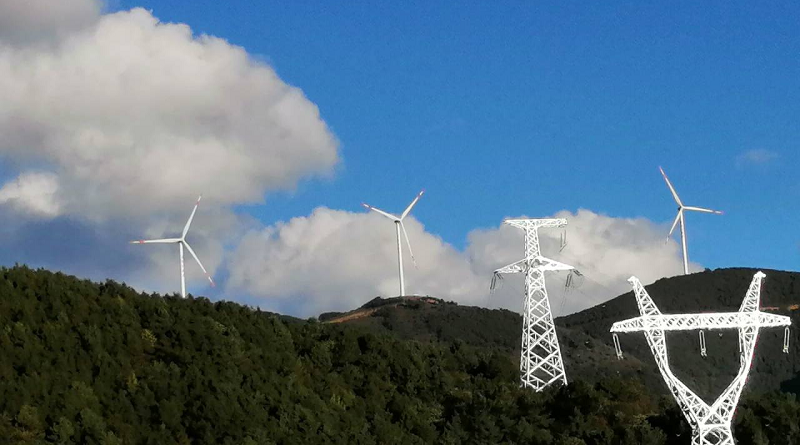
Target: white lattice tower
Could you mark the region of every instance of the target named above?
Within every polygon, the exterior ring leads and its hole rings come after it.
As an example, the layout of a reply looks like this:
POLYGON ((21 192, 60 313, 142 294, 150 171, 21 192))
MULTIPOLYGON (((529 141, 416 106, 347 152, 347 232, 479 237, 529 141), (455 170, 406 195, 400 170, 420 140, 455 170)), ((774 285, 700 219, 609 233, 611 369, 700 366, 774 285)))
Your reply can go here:
POLYGON ((544 271, 570 270, 572 267, 541 256, 538 235, 538 229, 542 227, 564 227, 567 223, 566 219, 514 219, 503 221, 507 224, 523 229, 525 233, 525 258, 495 271, 495 275, 514 273, 525 273, 525 298, 523 308, 523 318, 520 365, 521 386, 532 388, 539 391, 551 384, 560 381, 566 385, 567 381, 545 283, 544 271))
POLYGON ((738 313, 662 314, 637 278, 633 277, 629 280, 633 287, 641 316, 615 323, 610 332, 643 332, 652 351, 661 374, 693 430, 692 445, 734 445, 731 427, 732 419, 750 370, 759 329, 763 327, 789 326, 791 322, 789 317, 759 312, 761 284, 765 275, 758 271, 753 279, 738 313), (665 330, 738 329, 740 352, 740 367, 734 380, 720 395, 710 406, 686 386, 671 372, 665 338, 665 330))

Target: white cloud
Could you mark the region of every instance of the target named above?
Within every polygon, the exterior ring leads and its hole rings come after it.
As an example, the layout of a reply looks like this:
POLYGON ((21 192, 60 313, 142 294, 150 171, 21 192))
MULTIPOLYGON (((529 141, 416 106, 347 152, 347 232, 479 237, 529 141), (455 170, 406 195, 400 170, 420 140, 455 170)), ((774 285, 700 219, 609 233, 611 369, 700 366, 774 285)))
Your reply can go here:
MULTIPOLYGON (((249 293, 265 300, 258 303, 265 307, 291 306, 298 303, 304 306, 296 311, 304 315, 315 315, 321 311, 352 308, 377 295, 397 295, 399 288, 397 273, 396 242, 394 224, 377 214, 355 213, 321 207, 314 210, 310 216, 293 218, 288 222, 247 233, 230 261, 229 291, 249 293)), ((405 250, 407 292, 466 298, 481 282, 471 270, 469 265, 456 250, 437 237, 426 232, 420 224, 410 216, 405 223, 420 268, 415 270, 405 250)))
POLYGON ((762 149, 753 149, 740 153, 736 158, 736 162, 737 166, 754 165, 760 165, 768 163, 778 157, 778 153, 773 151, 761 148, 762 149))
MULTIPOLYGON (((298 89, 283 82, 271 67, 255 60, 243 49, 211 36, 195 36, 187 25, 163 23, 142 8, 103 15, 97 0, 0 0, 0 135, 0 157, 18 178, 0 188, 0 209, 44 222, 37 227, 80 227, 80 234, 97 233, 91 240, 108 247, 118 237, 120 257, 135 258, 136 267, 118 278, 143 289, 177 290, 177 253, 170 249, 126 245, 128 235, 160 237, 179 234, 198 193, 205 195, 190 237, 193 246, 212 274, 224 260, 225 246, 236 243, 240 229, 251 227, 247 217, 233 212, 236 205, 261 202, 269 191, 293 188, 303 178, 331 174, 339 159, 338 142, 321 118, 317 107, 298 89)), ((187 263, 187 274, 196 280, 200 268, 187 263)), ((53 265, 50 255, 44 261, 53 265)))
MULTIPOLYGON (((548 275, 548 287, 554 311, 559 314, 571 313, 593 306, 630 290, 627 280, 631 275, 635 275, 646 284, 662 277, 675 275, 683 271, 679 244, 665 237, 666 229, 644 218, 616 218, 582 209, 574 213, 562 210, 552 217, 568 219, 568 225, 563 229, 540 229, 539 236, 543 255, 571 265, 583 274, 583 278, 574 277, 574 287, 565 292, 564 287, 567 273, 553 273, 548 275), (561 250, 561 234, 566 233, 566 246, 561 250)), ((522 258, 523 236, 521 230, 505 225, 497 229, 474 231, 469 235, 467 253, 472 260, 482 262, 476 270, 488 270, 511 263, 522 258)), ((517 294, 521 295, 523 284, 521 277, 508 277, 503 281, 517 280, 513 295, 503 293, 500 305, 512 309, 520 307, 517 294)), ((690 271, 702 270, 698 264, 690 263, 690 271)))
POLYGON ((0 140, 0 155, 49 167, 61 185, 55 198, 64 213, 98 221, 116 217, 139 217, 156 212, 169 212, 204 191, 207 205, 230 205, 261 202, 266 191, 293 187, 301 177, 329 173, 338 160, 337 141, 320 118, 317 107, 299 90, 284 83, 270 67, 253 61, 243 49, 211 36, 194 37, 187 25, 162 23, 141 8, 103 16, 95 23, 70 35, 54 47, 26 48, 0 47, 0 133, 11 136, 0 140))
MULTIPOLYGON (((376 295, 392 296, 397 294, 398 286, 394 227, 382 217, 366 213, 354 213, 320 207, 307 217, 300 217, 260 230, 253 230, 245 236, 230 261, 229 292, 244 292, 254 296, 261 306, 307 316, 330 310, 347 310, 358 306, 376 295)), ((614 218, 581 209, 578 213, 560 212, 555 216, 569 219, 567 247, 559 253, 560 231, 541 229, 541 241, 544 255, 575 265, 585 276, 582 287, 570 292, 562 307, 563 284, 566 274, 549 276, 548 283, 555 312, 566 313, 589 307, 628 290, 627 277, 637 274, 644 282, 679 273, 682 269, 678 246, 673 240, 665 243, 664 228, 644 219, 614 218)), ((507 225, 469 233, 467 248, 462 252, 429 233, 415 219, 409 219, 407 225, 419 268, 415 269, 407 262, 405 269, 407 293, 428 294, 463 304, 519 309, 521 305, 522 277, 508 277, 503 288, 490 297, 488 289, 493 270, 520 259, 523 253, 522 232, 507 225)))
POLYGON ((7 42, 12 44, 53 43, 55 39, 61 37, 91 24, 99 18, 102 4, 99 0, 0 0, 0 43, 7 42))
POLYGON ((58 184, 56 176, 50 173, 26 172, 15 179, 4 184, 0 190, 0 205, 9 205, 17 211, 30 216, 42 218, 51 218, 57 216, 60 210, 59 205, 55 202, 54 197, 58 189, 58 184))

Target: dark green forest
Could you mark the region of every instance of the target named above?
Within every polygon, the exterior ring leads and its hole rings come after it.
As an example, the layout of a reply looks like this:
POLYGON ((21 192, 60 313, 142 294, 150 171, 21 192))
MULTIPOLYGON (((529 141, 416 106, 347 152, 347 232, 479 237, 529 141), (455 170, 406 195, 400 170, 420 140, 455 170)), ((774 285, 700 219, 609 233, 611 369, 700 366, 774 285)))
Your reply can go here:
MULTIPOLYGON (((620 374, 597 380, 577 372, 570 385, 536 393, 518 388, 517 369, 511 343, 495 344, 493 334, 473 334, 464 339, 446 330, 425 339, 400 338, 381 323, 384 332, 365 326, 297 320, 232 303, 143 294, 111 281, 101 284, 43 270, 18 267, 0 269, 0 439, 4 443, 37 444, 285 444, 328 443, 379 444, 449 443, 604 444, 690 444, 690 431, 671 398, 644 385, 644 379, 620 374)), ((800 444, 800 403, 790 391, 747 391, 736 415, 735 428, 739 444, 800 444)), ((485 326, 472 325, 472 329, 489 333, 508 316, 491 310, 485 326)))
MULTIPOLYGON (((350 312, 321 314, 319 320, 343 323, 401 339, 446 343, 460 339, 469 345, 507 352, 513 361, 519 356, 521 317, 517 312, 463 306, 433 298, 406 297, 385 299, 377 298, 350 312)), ((609 330, 614 322, 639 315, 634 296, 630 292, 591 308, 555 320, 568 375, 594 383, 617 377, 639 380, 650 390, 668 394, 643 334, 620 335, 625 360, 616 359, 609 330)), ((727 311, 737 311, 756 269, 742 268, 728 268, 662 279, 646 287, 663 313, 687 313, 727 311)), ((739 368, 738 341, 736 330, 707 331, 708 357, 700 356, 699 337, 696 331, 667 333, 672 370, 704 398, 713 399, 729 384, 739 368)), ((784 329, 762 329, 761 333, 747 389, 750 394, 781 390, 796 393, 800 391, 800 328, 790 330, 790 354, 782 353, 784 329)), ((800 325, 800 273, 770 270, 763 270, 767 274, 761 294, 761 307, 763 311, 789 316, 795 326, 800 325)), ((556 304, 563 297, 562 290, 552 287, 550 297, 556 304)), ((585 298, 582 294, 574 293, 566 298, 585 298)))

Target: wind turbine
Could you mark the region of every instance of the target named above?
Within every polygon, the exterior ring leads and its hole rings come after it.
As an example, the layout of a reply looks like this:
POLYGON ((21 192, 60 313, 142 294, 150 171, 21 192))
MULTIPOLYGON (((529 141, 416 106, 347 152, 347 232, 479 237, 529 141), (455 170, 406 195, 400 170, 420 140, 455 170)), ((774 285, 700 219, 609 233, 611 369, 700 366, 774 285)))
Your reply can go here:
POLYGON ((675 189, 662 168, 660 166, 659 169, 670 190, 675 201, 678 205, 678 212, 669 233, 668 237, 672 235, 678 223, 680 222, 684 270, 684 274, 688 274, 688 261, 687 240, 685 226, 685 220, 684 211, 693 211, 716 214, 723 214, 723 212, 694 206, 685 206, 680 199, 675 189))
POLYGON ((190 216, 185 225, 180 238, 172 238, 149 240, 139 240, 129 242, 132 244, 146 244, 150 243, 173 244, 178 244, 179 248, 180 258, 181 284, 181 295, 184 299, 186 296, 186 290, 184 266, 184 247, 187 249, 205 274, 212 287, 215 285, 212 278, 208 273, 191 247, 185 239, 197 209, 202 196, 202 194, 198 199, 190 216))
POLYGON ((405 228, 403 222, 404 219, 410 212, 424 193, 424 189, 419 193, 408 206, 399 217, 376 208, 364 203, 361 204, 369 210, 374 211, 394 221, 396 228, 399 273, 400 289, 400 296, 405 296, 404 278, 401 243, 401 229, 405 238, 412 260, 416 268, 416 264, 410 242, 405 228))

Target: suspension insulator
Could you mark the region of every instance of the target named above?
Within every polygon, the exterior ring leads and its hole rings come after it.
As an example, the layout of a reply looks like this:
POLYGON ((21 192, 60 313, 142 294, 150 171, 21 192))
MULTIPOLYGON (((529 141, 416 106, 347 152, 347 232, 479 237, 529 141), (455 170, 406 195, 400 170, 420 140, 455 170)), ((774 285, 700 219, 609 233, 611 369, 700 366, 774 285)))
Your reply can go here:
POLYGON ((790 328, 787 326, 785 329, 784 341, 783 348, 783 352, 787 354, 789 353, 789 346, 790 332, 790 328))
POLYGON ((620 361, 623 357, 619 340, 618 336, 615 332, 612 337, 613 337, 613 339, 616 355, 620 361))
POLYGON ((699 334, 700 346, 701 354, 702 358, 707 356, 707 352, 705 338, 704 331, 700 329, 699 334))

